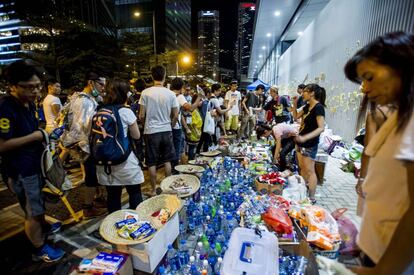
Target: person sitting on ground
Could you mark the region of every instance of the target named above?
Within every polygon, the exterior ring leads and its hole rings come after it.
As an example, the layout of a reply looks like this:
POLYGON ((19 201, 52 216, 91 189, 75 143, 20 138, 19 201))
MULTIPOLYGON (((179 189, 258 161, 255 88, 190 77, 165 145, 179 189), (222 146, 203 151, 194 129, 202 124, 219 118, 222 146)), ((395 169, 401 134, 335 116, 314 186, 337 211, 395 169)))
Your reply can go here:
MULTIPOLYGON (((140 184, 144 182, 144 176, 135 153, 132 150, 125 162, 120 164, 111 166, 111 173, 108 175, 105 171, 105 167, 101 165, 97 165, 96 168, 98 182, 106 187, 107 195, 107 204, 108 212, 111 213, 121 209, 121 201, 122 187, 125 186, 129 196, 129 209, 135 209, 142 200, 141 189, 140 184)), ((129 91, 129 83, 126 81, 118 79, 114 79, 107 84, 106 91, 106 95, 104 99, 104 109, 106 105, 112 105, 124 106, 117 109, 122 123, 124 137, 129 136, 133 142, 137 142, 140 138, 140 134, 135 114, 126 106, 127 98, 127 94, 129 91)), ((132 143, 128 145, 132 147, 132 143)))
POLYGON ((6 172, 6 182, 12 192, 16 195, 20 205, 25 213, 24 230, 26 235, 34 248, 33 259, 48 262, 54 262, 59 260, 64 256, 65 252, 46 243, 44 234, 49 233, 50 228, 45 232, 45 209, 42 188, 44 184, 41 173, 41 156, 44 149, 42 142, 44 138, 42 132, 38 130, 38 122, 36 118, 34 102, 42 87, 41 78, 42 74, 38 71, 34 65, 25 60, 19 60, 7 66, 3 71, 3 75, 8 84, 9 89, 8 94, 0 98, 0 153, 2 157, 2 173, 6 172))

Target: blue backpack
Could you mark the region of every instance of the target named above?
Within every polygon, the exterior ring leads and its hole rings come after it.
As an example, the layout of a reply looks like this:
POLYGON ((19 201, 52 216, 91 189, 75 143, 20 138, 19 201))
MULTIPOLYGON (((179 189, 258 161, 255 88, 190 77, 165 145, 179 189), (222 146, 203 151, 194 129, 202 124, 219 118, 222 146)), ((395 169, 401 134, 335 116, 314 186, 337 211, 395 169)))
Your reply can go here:
POLYGON ((107 105, 100 108, 92 119, 92 123, 90 139, 90 143, 91 153, 95 161, 96 165, 103 165, 106 174, 111 174, 111 166, 120 164, 127 160, 131 152, 131 148, 128 137, 125 137, 119 112, 119 110, 122 106, 107 105))

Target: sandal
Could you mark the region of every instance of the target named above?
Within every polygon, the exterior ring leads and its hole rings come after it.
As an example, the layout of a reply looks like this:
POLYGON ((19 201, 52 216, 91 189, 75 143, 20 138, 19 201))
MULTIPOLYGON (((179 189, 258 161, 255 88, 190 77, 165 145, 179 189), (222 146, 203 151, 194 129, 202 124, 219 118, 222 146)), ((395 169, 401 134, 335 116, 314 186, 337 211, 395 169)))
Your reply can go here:
POLYGON ((315 199, 313 199, 309 198, 310 201, 312 205, 316 204, 317 200, 315 199))

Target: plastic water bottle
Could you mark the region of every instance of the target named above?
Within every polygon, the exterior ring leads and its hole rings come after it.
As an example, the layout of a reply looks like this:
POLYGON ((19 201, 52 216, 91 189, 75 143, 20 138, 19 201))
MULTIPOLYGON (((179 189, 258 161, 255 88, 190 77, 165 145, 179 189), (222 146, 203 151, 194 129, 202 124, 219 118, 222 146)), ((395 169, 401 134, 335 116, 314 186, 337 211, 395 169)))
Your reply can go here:
POLYGON ((168 265, 171 271, 174 272, 178 272, 180 269, 180 263, 177 252, 173 247, 171 244, 168 246, 167 259, 168 265))
POLYGON ((180 264, 182 267, 188 264, 189 262, 189 251, 185 240, 182 240, 180 241, 179 252, 178 252, 180 264))
POLYGON ((206 232, 206 237, 207 235, 208 241, 209 243, 213 243, 215 239, 215 232, 213 228, 212 224, 208 224, 206 232))
POLYGON ((200 256, 205 254, 204 251, 203 247, 203 243, 201 241, 197 243, 197 247, 195 249, 195 256, 197 260, 201 257, 200 256))
POLYGON ((200 275, 200 273, 197 268, 197 266, 193 264, 192 266, 191 264, 190 271, 188 274, 193 275, 200 275))
POLYGON ((189 259, 188 265, 187 263, 186 265, 182 267, 182 273, 185 274, 191 274, 191 268, 194 264, 195 267, 195 257, 193 256, 192 255, 189 259))
POLYGON ((235 220, 231 213, 228 213, 226 219, 226 230, 227 230, 226 234, 229 239, 230 237, 232 232, 238 225, 237 220, 235 220))
POLYGON ((201 269, 206 270, 207 270, 207 274, 213 274, 212 269, 208 261, 206 260, 204 260, 203 263, 203 268, 201 269))
POLYGON ((222 264, 223 259, 220 256, 217 260, 217 261, 214 267, 214 274, 219 275, 220 275, 220 271, 222 264))
POLYGON ((187 238, 186 234, 187 236, 186 231, 187 231, 186 224, 184 222, 180 222, 179 227, 180 237, 179 235, 180 240, 185 240, 187 239, 186 236, 187 238))

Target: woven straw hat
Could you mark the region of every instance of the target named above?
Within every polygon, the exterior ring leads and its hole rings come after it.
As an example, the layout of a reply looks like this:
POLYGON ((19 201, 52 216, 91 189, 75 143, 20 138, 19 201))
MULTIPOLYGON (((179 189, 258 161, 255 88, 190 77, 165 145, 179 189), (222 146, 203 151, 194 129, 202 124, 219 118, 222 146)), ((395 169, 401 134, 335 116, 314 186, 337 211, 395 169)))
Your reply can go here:
POLYGON ((188 197, 192 195, 198 191, 200 187, 200 181, 196 176, 187 174, 182 174, 178 175, 173 175, 166 178, 162 180, 160 186, 163 191, 167 193, 176 192, 176 191, 169 187, 173 185, 176 180, 181 179, 192 189, 187 193, 177 193, 177 194, 180 198, 184 198, 188 197))
POLYGON ((214 151, 202 152, 199 154, 203 156, 212 157, 217 156, 221 154, 221 151, 217 150, 212 150, 214 151))
POLYGON ((159 229, 164 225, 158 219, 151 216, 153 213, 162 209, 167 209, 170 213, 170 218, 182 207, 182 203, 180 199, 175 195, 162 194, 157 196, 150 198, 140 203, 136 209, 140 218, 144 220, 149 220, 155 227, 155 228, 159 229))
POLYGON ((110 214, 106 217, 105 217, 100 226, 99 230, 100 234, 104 239, 110 243, 120 245, 132 245, 149 241, 156 234, 153 234, 145 239, 135 240, 131 240, 123 238, 117 234, 117 230, 114 223, 124 220, 126 212, 133 213, 137 214, 141 220, 145 220, 149 221, 154 228, 156 228, 152 222, 147 219, 141 219, 142 216, 138 214, 138 212, 134 210, 126 209, 128 210, 119 210, 110 214))
POLYGON ((205 170, 202 166, 194 165, 178 165, 174 167, 174 169, 181 173, 189 173, 187 174, 201 173, 205 171, 205 170))

